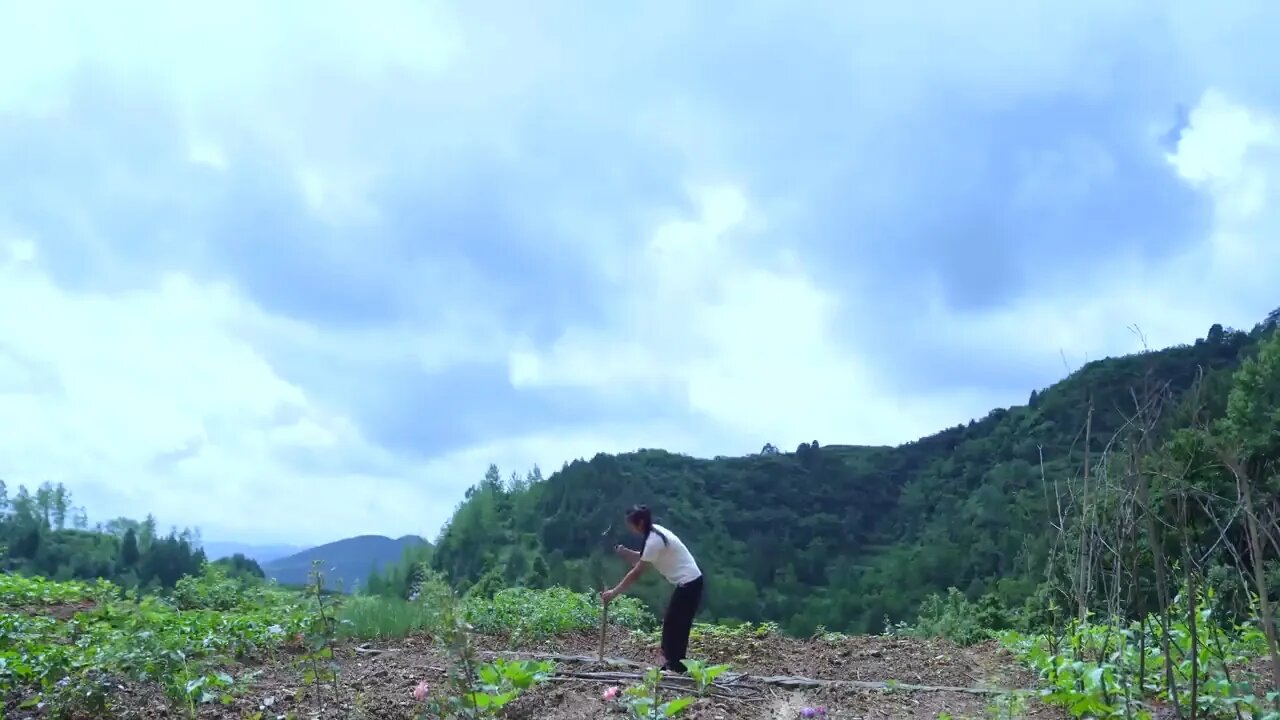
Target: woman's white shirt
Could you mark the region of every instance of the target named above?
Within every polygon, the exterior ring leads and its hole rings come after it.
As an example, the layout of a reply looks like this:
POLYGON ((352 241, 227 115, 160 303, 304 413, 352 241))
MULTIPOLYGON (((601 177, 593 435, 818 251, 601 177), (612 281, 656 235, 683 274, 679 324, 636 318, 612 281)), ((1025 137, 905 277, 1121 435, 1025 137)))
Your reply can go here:
POLYGON ((653 524, 640 557, 642 561, 648 562, 673 585, 682 585, 697 579, 702 573, 694 558, 680 538, 663 526, 653 524), (659 532, 667 538, 665 544, 659 532))

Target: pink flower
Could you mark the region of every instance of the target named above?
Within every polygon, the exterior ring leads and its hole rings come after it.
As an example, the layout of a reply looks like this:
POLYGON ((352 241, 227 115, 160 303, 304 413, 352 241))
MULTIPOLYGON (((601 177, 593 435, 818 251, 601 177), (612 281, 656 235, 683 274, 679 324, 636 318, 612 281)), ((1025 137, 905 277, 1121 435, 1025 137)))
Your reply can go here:
POLYGON ((607 701, 613 700, 618 695, 619 689, 616 685, 605 690, 603 695, 603 699, 607 701))
POLYGON ((429 686, 426 681, 422 681, 413 689, 413 697, 419 701, 425 701, 429 695, 429 686))

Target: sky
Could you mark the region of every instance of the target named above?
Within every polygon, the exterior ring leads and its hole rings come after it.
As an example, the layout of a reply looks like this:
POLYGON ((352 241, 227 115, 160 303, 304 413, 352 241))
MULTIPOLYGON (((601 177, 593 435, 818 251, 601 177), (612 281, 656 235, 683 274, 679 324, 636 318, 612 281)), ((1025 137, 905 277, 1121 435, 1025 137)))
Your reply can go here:
POLYGON ((162 525, 198 526, 206 539, 310 544, 362 533, 434 535, 491 462, 505 475, 539 465, 545 476, 577 457, 652 447, 703 456, 755 453, 765 444, 901 443, 1016 403, 1090 359, 1196 340, 1214 323, 1248 329, 1280 304, 1280 53, 1280 4, 1265 1, 836 2, 794 0, 618 3, 486 1, 0 2, 0 459, 0 476, 11 485, 63 482, 94 519, 154 513, 162 525))

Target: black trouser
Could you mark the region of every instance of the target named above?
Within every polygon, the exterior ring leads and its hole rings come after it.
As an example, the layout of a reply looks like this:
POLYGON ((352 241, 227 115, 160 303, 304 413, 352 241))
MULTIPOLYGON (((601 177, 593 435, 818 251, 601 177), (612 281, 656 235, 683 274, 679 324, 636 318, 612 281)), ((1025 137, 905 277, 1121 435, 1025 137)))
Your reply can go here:
POLYGON ((691 628, 702 597, 704 580, 700 575, 697 579, 676 587, 672 594, 663 620, 662 637, 662 649, 665 659, 664 669, 679 672, 685 672, 684 660, 686 656, 691 628))

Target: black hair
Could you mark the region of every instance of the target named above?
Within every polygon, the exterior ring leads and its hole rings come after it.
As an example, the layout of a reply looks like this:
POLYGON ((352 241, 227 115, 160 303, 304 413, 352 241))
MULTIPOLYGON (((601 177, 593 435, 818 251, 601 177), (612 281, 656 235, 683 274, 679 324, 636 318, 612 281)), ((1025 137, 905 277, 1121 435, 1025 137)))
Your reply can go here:
POLYGON ((665 545, 670 544, 664 533, 660 530, 653 528, 652 514, 649 508, 645 505, 635 505, 628 510, 626 516, 628 521, 635 523, 643 529, 644 533, 644 544, 647 545, 647 541, 650 533, 657 533, 665 545))

